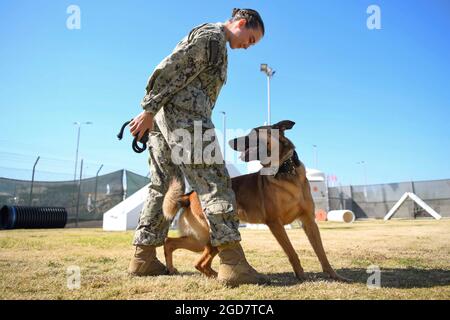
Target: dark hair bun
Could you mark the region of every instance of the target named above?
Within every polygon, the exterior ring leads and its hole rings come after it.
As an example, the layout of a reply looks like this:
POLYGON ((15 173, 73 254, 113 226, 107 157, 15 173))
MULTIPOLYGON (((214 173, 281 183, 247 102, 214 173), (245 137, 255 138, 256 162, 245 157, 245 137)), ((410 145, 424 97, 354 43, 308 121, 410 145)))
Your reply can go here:
POLYGON ((252 29, 260 27, 262 31, 263 35, 264 35, 265 30, 263 21, 259 14, 256 10, 250 9, 242 9, 234 8, 232 12, 232 17, 229 21, 236 21, 241 19, 245 19, 247 21, 246 26, 248 28, 252 28, 252 29))

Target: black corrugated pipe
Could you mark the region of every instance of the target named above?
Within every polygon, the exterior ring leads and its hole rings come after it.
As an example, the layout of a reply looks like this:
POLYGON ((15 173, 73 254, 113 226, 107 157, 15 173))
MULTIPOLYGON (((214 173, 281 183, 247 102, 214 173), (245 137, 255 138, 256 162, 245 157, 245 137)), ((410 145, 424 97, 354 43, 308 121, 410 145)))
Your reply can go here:
POLYGON ((33 207, 11 206, 4 205, 0 211, 0 229, 27 229, 50 228, 64 228, 67 222, 67 212, 65 208, 57 207, 33 207))

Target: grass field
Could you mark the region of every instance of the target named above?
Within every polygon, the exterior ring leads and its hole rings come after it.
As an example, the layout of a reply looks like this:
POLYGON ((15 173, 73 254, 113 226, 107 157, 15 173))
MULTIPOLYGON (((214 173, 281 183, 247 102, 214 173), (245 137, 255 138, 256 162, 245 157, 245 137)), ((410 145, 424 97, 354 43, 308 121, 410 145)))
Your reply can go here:
MULTIPOLYGON (((174 262, 181 275, 139 278, 127 276, 126 269, 134 250, 130 243, 134 232, 104 232, 99 229, 20 230, 0 231, 0 299, 302 299, 450 299, 450 220, 446 219, 440 221, 426 220, 358 221, 350 225, 327 222, 318 223, 329 259, 339 273, 353 280, 350 284, 328 281, 322 273, 318 262, 301 228, 288 230, 288 234, 297 251, 309 281, 297 282, 287 258, 269 231, 241 229, 243 246, 249 261, 254 267, 271 278, 273 284, 266 286, 244 285, 238 288, 226 288, 215 280, 203 277, 193 267, 197 254, 185 251, 175 251, 174 262), (67 286, 67 270, 68 266, 78 266, 81 270, 81 289, 69 290, 67 286), (381 288, 375 289, 366 287, 369 275, 366 271, 369 265, 377 265, 381 270, 381 288)), ((215 259, 213 266, 217 269, 219 260, 215 259)), ((163 260, 163 252, 159 249, 158 256, 163 260)))

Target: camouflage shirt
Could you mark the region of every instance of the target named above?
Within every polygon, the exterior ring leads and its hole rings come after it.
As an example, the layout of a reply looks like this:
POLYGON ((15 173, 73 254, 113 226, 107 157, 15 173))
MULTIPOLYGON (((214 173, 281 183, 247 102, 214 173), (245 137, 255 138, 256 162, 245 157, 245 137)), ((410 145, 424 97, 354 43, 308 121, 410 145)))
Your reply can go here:
POLYGON ((207 23, 196 27, 184 38, 178 43, 173 52, 158 65, 150 77, 146 89, 146 94, 140 105, 147 111, 156 114, 160 108, 169 104, 206 118, 210 118, 212 110, 227 76, 227 58, 226 35, 223 23, 207 23))

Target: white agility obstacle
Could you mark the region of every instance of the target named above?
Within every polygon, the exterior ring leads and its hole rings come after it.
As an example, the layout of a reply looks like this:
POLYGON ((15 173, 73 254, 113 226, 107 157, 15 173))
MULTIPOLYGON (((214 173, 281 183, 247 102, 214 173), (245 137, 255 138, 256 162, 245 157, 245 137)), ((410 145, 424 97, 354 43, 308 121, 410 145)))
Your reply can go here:
POLYGON ((385 221, 390 219, 404 202, 407 198, 409 198, 414 201, 419 205, 432 216, 437 220, 441 220, 441 215, 440 215, 433 209, 429 206, 421 199, 416 195, 415 194, 410 192, 406 192, 400 199, 392 208, 386 215, 384 218, 385 221))

